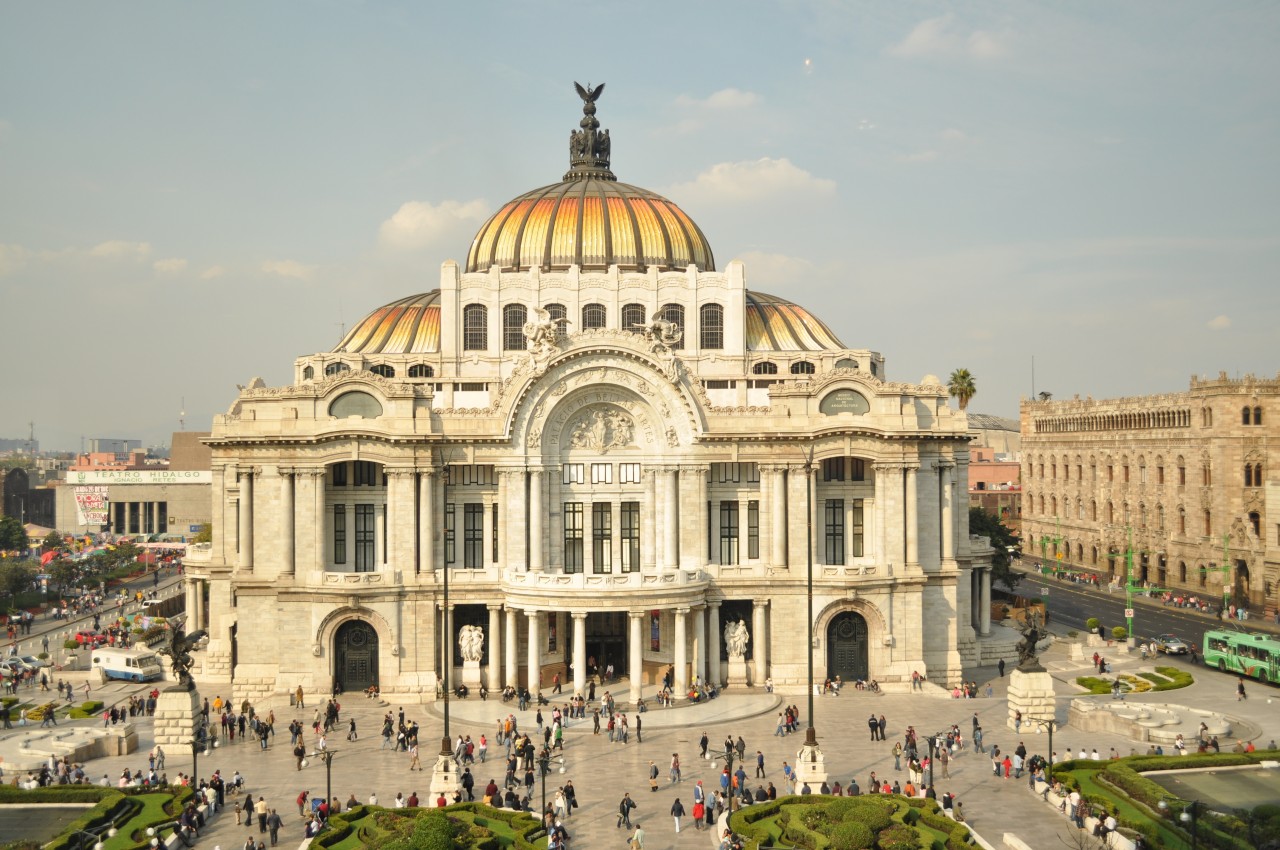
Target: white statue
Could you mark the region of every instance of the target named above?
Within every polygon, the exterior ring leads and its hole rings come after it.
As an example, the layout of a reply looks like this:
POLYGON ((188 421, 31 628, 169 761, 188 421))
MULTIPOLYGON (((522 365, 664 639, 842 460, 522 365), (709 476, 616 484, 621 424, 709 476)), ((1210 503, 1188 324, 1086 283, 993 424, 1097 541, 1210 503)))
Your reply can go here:
POLYGON ((727 649, 727 653, 730 658, 743 658, 750 635, 744 620, 740 619, 735 622, 730 620, 726 625, 724 631, 724 638, 727 649))
POLYGON ((460 652, 465 662, 478 662, 482 659, 484 650, 484 631, 482 626, 466 625, 459 630, 458 641, 460 652))
POLYGON ((530 359, 535 367, 542 366, 557 349, 557 340, 563 326, 570 322, 565 318, 552 319, 548 310, 541 307, 533 307, 536 318, 525 323, 522 330, 529 342, 530 359))

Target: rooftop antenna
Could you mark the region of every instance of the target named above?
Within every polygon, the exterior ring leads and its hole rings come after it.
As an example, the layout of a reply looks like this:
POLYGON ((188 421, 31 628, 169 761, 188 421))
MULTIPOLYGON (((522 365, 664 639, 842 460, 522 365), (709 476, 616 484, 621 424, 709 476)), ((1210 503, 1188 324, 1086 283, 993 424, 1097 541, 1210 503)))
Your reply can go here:
POLYGON ((185 397, 181 397, 181 408, 179 420, 180 427, 180 431, 185 431, 185 397))
POLYGON ((1032 400, 1036 400, 1035 381, 1035 358, 1032 354, 1031 361, 1031 374, 1032 392, 1031 396, 1032 400))

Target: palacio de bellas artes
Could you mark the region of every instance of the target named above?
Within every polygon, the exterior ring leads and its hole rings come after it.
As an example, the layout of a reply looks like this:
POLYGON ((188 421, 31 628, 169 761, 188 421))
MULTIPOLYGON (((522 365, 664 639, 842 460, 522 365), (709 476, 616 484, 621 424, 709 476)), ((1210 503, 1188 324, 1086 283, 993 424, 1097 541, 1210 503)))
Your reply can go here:
POLYGON ((947 686, 1000 651, 983 649, 990 626, 991 549, 967 530, 968 426, 937 376, 898 382, 881 353, 846 345, 809 309, 747 287, 748 268, 737 260, 718 267, 706 235, 674 201, 618 180, 611 166, 611 138, 595 116, 602 87, 578 87, 584 113, 570 135, 569 168, 560 181, 522 194, 502 206, 477 232, 463 262, 443 261, 437 288, 374 308, 329 351, 298 357, 288 387, 252 380, 213 422, 213 543, 187 558, 188 625, 211 636, 197 663, 201 689, 255 700, 292 693, 377 688, 401 702, 436 700, 439 684, 546 687, 558 676, 568 691, 586 693, 588 676, 611 667, 632 702, 669 674, 678 699, 696 682, 803 691, 811 648, 816 679, 873 677, 886 688, 908 690, 913 671, 947 686), (812 575, 812 647, 806 641, 812 575))

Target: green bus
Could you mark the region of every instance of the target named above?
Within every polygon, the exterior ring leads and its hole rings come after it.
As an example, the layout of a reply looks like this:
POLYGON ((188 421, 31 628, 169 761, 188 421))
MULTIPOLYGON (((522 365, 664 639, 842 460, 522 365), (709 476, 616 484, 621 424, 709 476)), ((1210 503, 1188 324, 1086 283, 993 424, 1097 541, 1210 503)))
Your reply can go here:
POLYGON ((1231 631, 1209 630, 1204 635, 1204 664, 1216 668, 1220 671, 1238 674, 1263 682, 1280 683, 1280 639, 1273 635, 1231 631))

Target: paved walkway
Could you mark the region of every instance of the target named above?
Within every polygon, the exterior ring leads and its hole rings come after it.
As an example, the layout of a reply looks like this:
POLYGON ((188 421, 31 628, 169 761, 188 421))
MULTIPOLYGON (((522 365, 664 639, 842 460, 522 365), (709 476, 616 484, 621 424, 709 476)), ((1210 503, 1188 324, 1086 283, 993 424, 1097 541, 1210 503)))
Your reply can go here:
MULTIPOLYGON (((696 758, 698 739, 705 729, 714 747, 728 734, 744 736, 751 765, 757 748, 766 755, 767 778, 780 787, 782 760, 794 761, 802 736, 773 736, 780 697, 805 709, 803 695, 728 694, 705 705, 649 710, 644 716, 643 742, 611 745, 604 734, 592 736, 590 718, 567 727, 563 774, 553 773, 548 782, 548 798, 563 780, 573 780, 581 805, 567 825, 578 847, 623 847, 622 833, 614 827, 617 800, 628 790, 640 805, 632 819, 644 823, 649 848, 707 847, 710 838, 687 823, 678 836, 668 812, 676 796, 691 809, 693 783, 700 779, 708 789, 716 785, 720 763, 696 758), (685 781, 673 787, 666 779, 672 752, 681 753, 685 781), (647 769, 651 759, 659 766, 662 778, 658 793, 648 792, 647 769)), ((909 723, 924 735, 957 724, 968 736, 975 711, 984 727, 986 742, 1012 751, 1020 739, 1007 727, 1006 682, 991 670, 974 672, 981 686, 991 680, 994 696, 970 701, 918 694, 873 694, 846 689, 845 696, 816 699, 814 721, 832 778, 844 785, 853 777, 866 789, 870 771, 905 782, 905 772, 894 773, 891 748, 909 723), (889 741, 871 743, 865 719, 872 712, 887 716, 889 741)), ((1070 830, 1066 820, 1029 791, 1025 781, 994 779, 987 758, 967 751, 952 763, 949 779, 937 776, 938 793, 948 789, 964 802, 967 819, 992 845, 999 845, 1005 832, 1013 832, 1033 847, 1058 847, 1058 835, 1070 830)), ((362 802, 373 792, 387 805, 399 791, 426 799, 430 773, 409 772, 406 755, 379 749, 380 718, 388 708, 354 694, 344 701, 343 717, 355 716, 362 736, 355 744, 344 741, 345 730, 334 736, 333 795, 345 801, 352 793, 362 802)), ((314 709, 275 708, 280 733, 266 752, 251 743, 226 746, 200 759, 200 773, 241 771, 255 797, 260 793, 286 817, 288 844, 301 837, 302 827, 294 802, 299 792, 325 793, 325 768, 317 758, 301 772, 296 771, 283 730, 294 715, 309 723, 314 709)), ((1234 678, 1201 668, 1194 687, 1150 696, 1153 702, 1175 701, 1193 708, 1222 710, 1249 720, 1264 740, 1280 736, 1280 716, 1266 701, 1280 692, 1252 685, 1248 701, 1234 702, 1234 678)), ((491 737, 496 719, 512 707, 493 699, 484 703, 474 698, 451 704, 452 732, 491 737)), ((1078 692, 1071 680, 1090 671, 1081 663, 1072 663, 1062 642, 1045 654, 1061 699, 1059 719, 1065 721, 1068 698, 1078 692)), ((92 775, 117 777, 123 768, 144 769, 152 738, 149 720, 138 724, 143 748, 135 755, 95 760, 87 767, 92 775)), ((243 845, 249 831, 224 812, 207 828, 198 846, 230 850, 243 845)), ((1104 756, 1112 746, 1125 754, 1138 745, 1114 735, 1083 736, 1067 727, 1054 735, 1057 750, 1097 747, 1104 756)), ((422 723, 423 753, 429 754, 443 729, 437 706, 405 706, 406 717, 422 723)), ((502 776, 502 764, 493 760, 472 770, 480 787, 502 776)), ((191 771, 191 754, 169 752, 167 775, 191 771)), ((1031 752, 1046 752, 1045 737, 1025 728, 1021 737, 1031 752)), ((522 728, 531 727, 534 711, 520 715, 522 728)), ((1117 659, 1117 672, 1142 662, 1117 659)))

